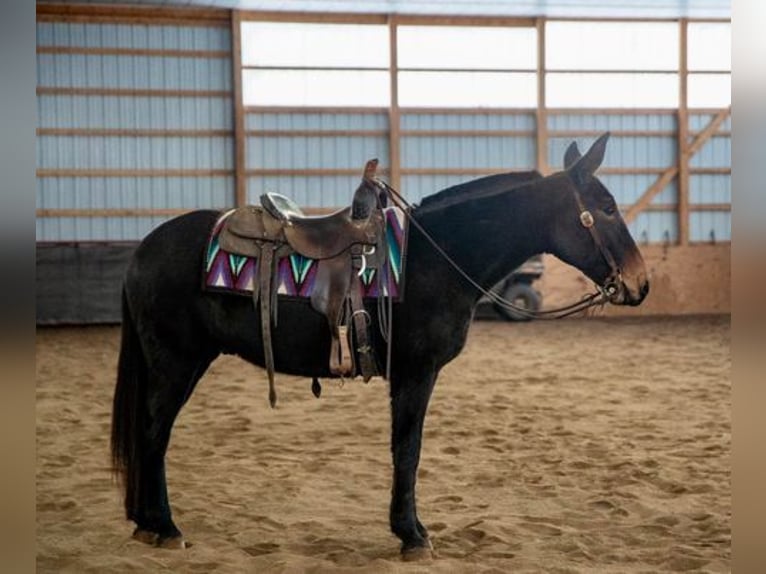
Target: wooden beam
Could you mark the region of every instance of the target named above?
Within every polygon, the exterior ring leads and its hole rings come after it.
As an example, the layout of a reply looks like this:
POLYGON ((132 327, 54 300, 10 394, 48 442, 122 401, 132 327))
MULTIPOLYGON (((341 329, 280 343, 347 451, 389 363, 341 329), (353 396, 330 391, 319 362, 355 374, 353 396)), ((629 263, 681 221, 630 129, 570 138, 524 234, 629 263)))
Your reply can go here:
MULTIPOLYGON (((361 174, 359 168, 257 168, 255 169, 248 169, 244 172, 247 177, 266 176, 282 176, 289 177, 293 176, 304 177, 343 176, 356 176, 361 174)), ((388 174, 390 169, 383 167, 378 167, 377 174, 388 174)))
POLYGON ((61 54, 94 55, 134 56, 166 57, 212 59, 228 59, 231 55, 229 51, 213 50, 186 50, 164 49, 145 49, 102 47, 64 46, 52 45, 54 46, 37 46, 37 54, 61 54))
POLYGON ((689 239, 689 171, 690 157, 688 153, 688 20, 682 18, 679 22, 679 104, 677 120, 678 193, 678 209, 677 214, 678 236, 678 243, 683 246, 688 245, 689 239))
MULTIPOLYGON (((678 173, 678 166, 673 166, 668 168, 659 177, 626 212, 624 218, 626 222, 631 222, 646 206, 650 204, 653 198, 662 191, 665 187, 678 173)), ((712 135, 731 112, 731 106, 730 106, 719 111, 710 122, 687 148, 686 153, 688 160, 692 157, 712 135)), ((730 168, 697 168, 689 169, 690 173, 730 173, 730 168)))
POLYGON ((396 17, 390 16, 388 20, 389 42, 389 54, 390 58, 389 67, 390 101, 388 117, 389 123, 389 145, 390 185, 395 189, 400 189, 401 179, 400 165, 401 161, 400 134, 401 125, 398 92, 398 30, 396 17))
POLYGON ((697 153, 702 146, 708 141, 729 116, 731 112, 731 105, 726 108, 719 110, 706 127, 701 131, 698 134, 692 143, 687 147, 687 153, 690 157, 697 153))
POLYGON ((665 171, 641 196, 624 214, 624 220, 628 223, 634 220, 641 211, 650 204, 654 197, 664 189, 668 183, 676 177, 678 170, 678 166, 672 166, 665 171))
POLYGON ((691 167, 689 170, 690 174, 699 175, 727 175, 731 174, 731 167, 691 167))
POLYGON ((206 129, 199 130, 193 129, 140 129, 64 128, 37 128, 35 133, 39 136, 72 137, 154 137, 165 138, 169 137, 196 138, 226 137, 231 136, 230 130, 206 129))
POLYGON ((78 209, 36 209, 36 217, 45 218, 82 217, 86 218, 101 217, 145 217, 168 216, 177 216, 194 210, 190 208, 114 208, 99 209, 82 208, 78 209))
MULTIPOLYGON (((195 210, 197 208, 113 208, 97 209, 89 208, 67 209, 50 209, 42 208, 36 210, 36 218, 53 218, 76 217, 86 218, 103 217, 172 217, 184 214, 195 210)), ((304 207, 303 211, 308 215, 325 215, 335 212, 341 207, 304 207)), ((214 207, 210 209, 225 211, 226 207, 214 207)))
POLYGON ((52 95, 75 96, 106 96, 129 97, 187 97, 210 98, 227 98, 231 97, 231 92, 224 90, 173 90, 151 89, 109 88, 91 88, 69 87, 38 86, 35 93, 39 96, 52 95))
POLYGON ((586 115, 592 115, 596 116, 609 115, 641 116, 650 115, 676 115, 676 110, 668 108, 587 108, 567 108, 548 108, 546 112, 550 115, 575 115, 579 116, 586 115))
POLYGON ((537 135, 537 130, 463 130, 446 129, 444 130, 401 130, 399 135, 409 137, 533 137, 537 135))
POLYGON ((373 115, 378 114, 382 115, 388 113, 388 108, 372 107, 340 107, 300 106, 245 106, 244 110, 246 114, 294 114, 298 113, 309 114, 356 114, 373 115))
MULTIPOLYGON (((404 175, 475 175, 479 176, 518 171, 526 168, 509 168, 506 166, 492 166, 494 167, 450 168, 445 167, 425 168, 402 168, 400 172, 404 175)), ((646 168, 642 167, 628 168, 608 168, 600 168, 597 174, 604 175, 651 175, 664 173, 665 168, 646 168)), ((527 169, 531 169, 535 166, 531 166, 527 169)))
MULTIPOLYGON (((617 137, 677 137, 677 130, 609 130, 612 138, 617 137)), ((588 137, 597 137, 603 134, 607 130, 583 129, 570 129, 566 130, 549 130, 548 133, 549 138, 565 138, 588 137)))
POLYGON ((233 101, 232 107, 233 111, 234 139, 233 138, 234 152, 235 205, 239 207, 247 204, 247 180, 245 175, 246 165, 246 153, 245 118, 242 83, 241 21, 241 12, 237 10, 231 10, 231 37, 233 101))
POLYGON ((403 114, 436 115, 504 115, 508 116, 513 115, 527 115, 531 116, 536 114, 536 108, 484 108, 468 107, 464 108, 446 107, 401 107, 399 111, 403 114))
POLYGON ((537 64, 536 69, 537 91, 536 126, 536 166, 538 171, 546 176, 550 172, 548 157, 548 135, 546 95, 546 72, 545 19, 541 18, 537 18, 536 22, 537 44, 537 64))
POLYGON ((307 137, 311 138, 324 137, 389 137, 389 130, 383 130, 298 130, 246 129, 244 134, 249 137, 307 137))
POLYGON ((241 21, 268 22, 311 23, 346 24, 376 24, 385 25, 387 21, 387 14, 368 14, 346 13, 322 12, 294 12, 241 10, 241 21))
POLYGON ((195 8, 175 6, 171 7, 147 6, 122 6, 113 4, 105 5, 65 4, 54 4, 36 3, 37 21, 44 22, 118 23, 135 24, 151 26, 176 25, 187 26, 227 26, 229 19, 227 10, 211 8, 195 8))
POLYGON ((36 176, 42 178, 65 177, 158 177, 221 177, 233 175, 233 171, 228 169, 77 169, 41 168, 36 171, 36 176))

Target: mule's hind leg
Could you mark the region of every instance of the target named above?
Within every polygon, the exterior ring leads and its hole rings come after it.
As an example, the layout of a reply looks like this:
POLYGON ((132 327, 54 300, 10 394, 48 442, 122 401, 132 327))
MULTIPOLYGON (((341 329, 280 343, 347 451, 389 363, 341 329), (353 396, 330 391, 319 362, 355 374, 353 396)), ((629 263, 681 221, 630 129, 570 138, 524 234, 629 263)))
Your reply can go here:
POLYGON ((184 548, 185 544, 181 533, 174 523, 168 498, 165 471, 165 456, 175 418, 213 358, 200 359, 199 355, 193 355, 188 358, 173 358, 164 352, 161 363, 149 364, 149 375, 145 401, 148 415, 140 434, 140 463, 136 511, 132 518, 136 524, 133 538, 154 545, 171 548, 184 548))
POLYGON ((402 540, 402 553, 405 559, 416 559, 430 556, 431 546, 426 529, 418 519, 415 498, 416 475, 420 456, 423 426, 426 411, 437 373, 426 373, 419 376, 409 375, 392 379, 391 390, 392 424, 392 450, 394 466, 394 480, 390 511, 390 522, 392 531, 402 540))

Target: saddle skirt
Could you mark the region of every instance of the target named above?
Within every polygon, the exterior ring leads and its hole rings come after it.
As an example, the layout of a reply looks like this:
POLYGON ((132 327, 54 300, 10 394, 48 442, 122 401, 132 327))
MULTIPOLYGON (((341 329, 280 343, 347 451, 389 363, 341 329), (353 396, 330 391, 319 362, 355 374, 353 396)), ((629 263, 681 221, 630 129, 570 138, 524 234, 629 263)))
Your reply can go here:
MULTIPOLYGON (((204 267, 203 287, 208 291, 230 293, 248 296, 252 296, 254 283, 258 280, 258 258, 226 252, 219 243, 219 235, 227 219, 236 210, 231 210, 222 214, 214 226, 208 242, 204 267)), ((406 253, 407 225, 406 215, 397 207, 389 207, 384 210, 386 226, 386 244, 388 251, 385 265, 381 269, 367 268, 360 277, 364 298, 392 297, 398 301, 403 293, 404 277, 404 264, 406 253), (381 281, 376 280, 379 272, 381 281)), ((310 298, 314 290, 319 261, 302 256, 297 253, 292 253, 279 259, 277 265, 277 278, 275 286, 279 296, 310 298)))

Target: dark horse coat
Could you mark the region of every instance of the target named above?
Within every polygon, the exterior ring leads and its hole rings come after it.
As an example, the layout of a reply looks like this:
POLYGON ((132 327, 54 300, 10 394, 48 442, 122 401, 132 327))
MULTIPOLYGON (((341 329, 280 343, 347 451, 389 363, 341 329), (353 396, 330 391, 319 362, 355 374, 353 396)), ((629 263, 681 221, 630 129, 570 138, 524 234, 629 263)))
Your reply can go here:
MULTIPOLYGON (((208 235, 219 214, 212 211, 198 211, 170 220, 150 233, 138 248, 128 270, 123 288, 123 328, 112 422, 112 454, 114 467, 124 481, 126 516, 137 524, 135 536, 147 542, 168 546, 184 546, 180 532, 173 522, 166 488, 164 459, 174 420, 208 366, 221 353, 235 354, 256 365, 264 365, 258 314, 249 299, 202 291, 201 270, 208 235)), ((593 174, 603 159, 607 136, 602 136, 582 158, 574 145, 567 151, 565 171, 543 178, 534 172, 491 176, 450 188, 425 199, 411 215, 460 268, 481 286, 489 289, 534 253, 550 252, 583 272, 601 286, 614 273, 581 222, 575 190, 594 220, 602 242, 619 266, 619 288, 610 299, 617 304, 639 304, 649 290, 643 262, 611 195, 593 174)), ((415 486, 425 412, 440 369, 461 352, 480 294, 414 227, 410 225, 404 298, 393 306, 393 340, 390 385, 391 409, 391 446, 394 470, 390 515, 391 530, 402 540, 402 552, 415 555, 429 550, 428 532, 416 515, 415 486)), ((279 302, 279 322, 272 334, 276 370, 295 375, 328 377, 330 334, 324 317, 312 310, 307 301, 287 300, 279 302)), ((379 336, 375 343, 379 358, 385 357, 385 345, 379 336)))

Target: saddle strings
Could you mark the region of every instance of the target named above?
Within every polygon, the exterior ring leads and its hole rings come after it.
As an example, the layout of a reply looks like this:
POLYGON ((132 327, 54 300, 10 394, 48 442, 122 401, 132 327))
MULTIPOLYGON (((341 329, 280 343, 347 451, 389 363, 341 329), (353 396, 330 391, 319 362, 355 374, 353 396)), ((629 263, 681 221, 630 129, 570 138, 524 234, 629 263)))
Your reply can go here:
POLYGON ((392 200, 404 213, 410 223, 415 226, 436 251, 467 281, 482 294, 495 304, 501 307, 519 314, 525 318, 545 319, 547 320, 564 318, 598 305, 602 306, 608 301, 608 297, 601 287, 594 293, 586 295, 579 301, 562 307, 546 310, 534 311, 515 305, 497 293, 486 289, 479 284, 460 267, 429 234, 412 215, 413 206, 392 187, 384 181, 376 178, 376 182, 382 186, 392 200))

